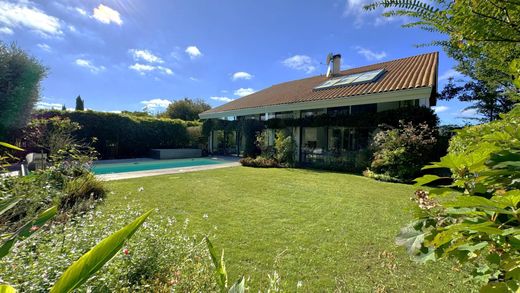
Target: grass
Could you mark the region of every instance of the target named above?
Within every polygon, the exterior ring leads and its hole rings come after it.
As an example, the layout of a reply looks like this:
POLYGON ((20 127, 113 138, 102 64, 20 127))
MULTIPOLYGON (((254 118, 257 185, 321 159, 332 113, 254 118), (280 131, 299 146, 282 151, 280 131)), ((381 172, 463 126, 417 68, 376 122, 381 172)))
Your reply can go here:
POLYGON ((293 169, 260 169, 237 167, 189 173, 142 178, 110 182, 107 187, 115 193, 108 196, 106 204, 100 208, 107 211, 125 206, 129 200, 137 200, 146 208, 158 208, 159 213, 152 216, 175 216, 180 222, 189 219, 191 232, 203 235, 210 234, 216 248, 224 248, 227 268, 232 280, 243 274, 249 277, 248 283, 252 293, 268 286, 270 277, 275 270, 281 278, 280 285, 288 291, 296 291, 299 282, 301 291, 384 292, 464 292, 475 290, 474 285, 465 281, 464 271, 453 263, 441 262, 423 265, 412 262, 402 247, 397 247, 394 243, 395 236, 401 227, 411 220, 410 208, 414 205, 409 199, 413 192, 413 186, 379 182, 367 178, 344 174, 293 169), (145 189, 138 193, 140 187, 145 189))

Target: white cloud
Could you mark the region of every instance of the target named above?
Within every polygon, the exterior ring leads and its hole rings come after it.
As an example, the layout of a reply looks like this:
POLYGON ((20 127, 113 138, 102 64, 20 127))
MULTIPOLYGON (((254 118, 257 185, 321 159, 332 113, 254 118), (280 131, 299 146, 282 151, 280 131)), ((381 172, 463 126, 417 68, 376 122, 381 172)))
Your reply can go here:
POLYGON ((455 79, 462 76, 462 74, 457 71, 453 69, 449 69, 440 76, 439 75, 439 79, 440 81, 447 80, 450 78, 455 78, 455 79))
POLYGON ((248 95, 249 95, 255 92, 255 90, 251 88, 240 88, 234 91, 234 95, 241 97, 248 95))
POLYGON ((185 53, 187 53, 191 59, 194 59, 198 57, 202 56, 202 54, 200 50, 195 46, 189 46, 185 49, 185 53))
POLYGON ((148 72, 155 70, 155 66, 144 64, 136 63, 134 64, 129 66, 129 68, 138 72, 141 74, 145 74, 143 73, 148 72))
POLYGON ((129 66, 129 70, 130 69, 137 71, 139 74, 143 75, 147 72, 157 71, 167 75, 173 75, 173 71, 169 68, 161 66, 155 66, 147 64, 136 63, 134 64, 129 66))
POLYGON ((93 9, 93 13, 92 17, 102 23, 107 24, 114 23, 120 26, 121 26, 123 22, 118 11, 111 8, 102 4, 101 3, 98 7, 93 9))
POLYGON ((165 74, 169 75, 173 75, 173 71, 169 68, 168 68, 161 66, 157 66, 157 69, 165 74))
POLYGON ((357 53, 363 56, 368 60, 371 61, 376 60, 378 61, 385 58, 387 55, 387 53, 383 51, 379 52, 380 53, 372 51, 369 49, 363 48, 358 46, 357 48, 356 46, 357 52, 357 53))
POLYGON ((170 103, 171 105, 171 101, 164 99, 153 99, 151 100, 147 100, 139 102, 144 105, 143 108, 144 111, 153 112, 151 113, 156 113, 163 110, 167 108, 170 103))
POLYGON ((13 30, 7 27, 1 27, 0 30, 0 34, 11 35, 14 33, 13 30))
POLYGON ((385 17, 381 14, 388 11, 391 9, 385 9, 377 8, 376 10, 368 11, 364 9, 364 6, 370 4, 374 2, 373 0, 347 0, 345 3, 345 7, 343 12, 343 16, 347 18, 351 18, 356 28, 359 28, 369 20, 369 22, 375 26, 383 25, 397 20, 401 20, 405 21, 408 19, 405 17, 385 17))
POLYGON ((450 108, 447 106, 433 106, 432 108, 434 109, 435 113, 439 113, 447 111, 450 108))
POLYGON ((77 28, 76 30, 75 26, 71 25, 68 25, 68 27, 69 31, 73 32, 77 32, 77 28))
POLYGON ((87 69, 93 73, 98 73, 105 70, 106 68, 103 66, 95 66, 90 60, 82 59, 76 59, 75 64, 81 67, 83 67, 87 69))
POLYGON ((221 102, 227 102, 225 103, 233 101, 234 99, 226 97, 220 96, 221 97, 217 96, 210 97, 211 100, 213 100, 221 102))
POLYGON ((313 65, 317 63, 310 57, 306 55, 295 55, 293 56, 288 58, 282 61, 282 64, 287 67, 292 69, 305 71, 307 73, 311 73, 316 69, 315 65, 313 65))
MULTIPOLYGON (((0 2, 0 23, 4 25, 12 32, 12 29, 20 27, 34 31, 45 37, 54 36, 60 36, 63 34, 61 27, 60 20, 53 16, 48 15, 40 9, 33 7, 31 1, 22 1, 18 3, 0 2)), ((4 33, 10 31, 4 30, 4 33)))
POLYGON ((254 76, 249 73, 241 71, 239 72, 235 72, 232 76, 232 80, 235 81, 239 79, 249 80, 254 76))
POLYGON ((476 116, 477 114, 477 113, 476 109, 470 108, 468 109, 464 109, 460 111, 461 116, 462 115, 469 116, 476 116))
POLYGON ((195 77, 190 77, 188 78, 192 81, 199 81, 199 79, 195 77))
POLYGON ((63 105, 62 104, 45 102, 43 101, 41 101, 36 103, 35 108, 41 110, 61 110, 63 105))
POLYGON ((159 57, 155 55, 148 50, 130 49, 129 51, 133 56, 133 57, 136 61, 143 60, 150 63, 164 63, 164 61, 159 57))
POLYGON ((88 15, 87 14, 87 11, 81 8, 77 7, 74 9, 80 14, 84 16, 88 15))
POLYGON ((38 47, 44 51, 49 52, 53 51, 52 50, 50 46, 44 43, 39 43, 41 44, 37 44, 38 47))

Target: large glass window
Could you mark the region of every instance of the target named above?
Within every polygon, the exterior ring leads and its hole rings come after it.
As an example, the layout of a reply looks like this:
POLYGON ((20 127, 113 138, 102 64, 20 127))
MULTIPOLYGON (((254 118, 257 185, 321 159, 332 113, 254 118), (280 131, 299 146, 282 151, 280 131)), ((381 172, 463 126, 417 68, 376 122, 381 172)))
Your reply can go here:
POLYGON ((373 103, 375 104, 371 104, 357 105, 351 106, 351 113, 352 115, 356 114, 367 113, 376 113, 377 111, 377 104, 373 103))
POLYGON ((302 148, 305 152, 316 153, 322 153, 325 151, 327 143, 326 138, 327 134, 325 128, 326 127, 302 127, 302 148))

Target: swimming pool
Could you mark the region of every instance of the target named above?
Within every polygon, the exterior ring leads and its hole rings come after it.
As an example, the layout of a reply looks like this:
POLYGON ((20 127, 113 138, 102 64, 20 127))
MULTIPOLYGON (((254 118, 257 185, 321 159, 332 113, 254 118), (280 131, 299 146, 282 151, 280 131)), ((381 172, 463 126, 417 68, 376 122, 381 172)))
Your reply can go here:
POLYGON ((93 172, 98 175, 106 174, 119 173, 164 169, 184 167, 188 167, 219 164, 226 163, 226 161, 209 158, 193 158, 191 159, 184 159, 162 160, 151 160, 130 162, 118 163, 95 163, 93 167, 93 172))

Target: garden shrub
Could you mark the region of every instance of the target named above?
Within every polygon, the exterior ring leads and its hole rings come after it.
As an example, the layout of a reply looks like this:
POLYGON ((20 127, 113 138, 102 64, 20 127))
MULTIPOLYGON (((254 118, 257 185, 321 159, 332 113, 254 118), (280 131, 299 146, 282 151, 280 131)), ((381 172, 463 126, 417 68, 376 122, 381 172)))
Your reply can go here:
POLYGON ((275 154, 275 158, 279 163, 288 165, 290 166, 294 164, 294 160, 296 151, 296 145, 294 140, 291 135, 287 135, 286 130, 277 130, 275 136, 274 146, 275 154))
POLYGON ((417 203, 416 220, 401 230, 396 242, 406 247, 409 254, 419 261, 453 258, 462 263, 468 263, 474 267, 473 277, 483 283, 480 292, 518 292, 520 285, 520 220, 519 216, 520 204, 520 131, 520 106, 516 106, 511 112, 501 115, 501 120, 475 126, 470 126, 458 131, 451 141, 448 154, 423 169, 448 169, 452 172, 449 178, 428 174, 416 179, 418 186, 430 185, 431 189, 416 191, 414 199, 417 203))
POLYGON ((87 173, 67 181, 63 193, 64 193, 59 199, 59 208, 62 210, 69 210, 73 208, 81 210, 85 210, 85 207, 80 207, 77 205, 88 205, 92 202, 105 197, 106 190, 102 182, 95 177, 92 173, 87 173))
POLYGON ((252 167, 267 168, 280 167, 280 165, 276 160, 272 158, 268 158, 260 156, 259 156, 255 158, 248 157, 242 158, 240 159, 240 163, 244 166, 252 167))
POLYGON ((190 139, 187 128, 193 126, 200 126, 200 122, 187 122, 176 119, 145 117, 130 115, 89 111, 68 112, 58 111, 37 112, 36 118, 46 119, 57 116, 68 118, 73 122, 77 123, 82 127, 74 133, 78 140, 87 141, 97 138, 93 145, 100 155, 101 159, 118 158, 147 157, 151 148, 181 148, 190 146, 190 139))
MULTIPOLYGON (((158 219, 151 216, 141 228, 114 257, 111 261, 104 266, 77 291, 82 292, 168 292, 172 291, 187 292, 217 292, 217 288, 207 250, 202 238, 189 235, 187 222, 179 223, 174 218, 158 219)), ((98 210, 91 210, 83 214, 75 216, 72 220, 65 223, 55 222, 13 248, 10 254, 0 260, 0 273, 3 282, 11 283, 19 292, 48 292, 53 283, 70 264, 98 242, 120 228, 121 224, 128 222, 140 214, 139 208, 133 204, 109 213, 104 213, 98 210)))
POLYGON ((412 123, 401 123, 400 128, 392 128, 385 130, 376 131, 373 136, 371 146, 374 152, 373 159, 371 165, 372 171, 379 174, 384 174, 399 180, 409 180, 417 176, 424 165, 432 160, 433 155, 433 151, 436 141, 435 131, 426 124, 413 125, 412 123))

